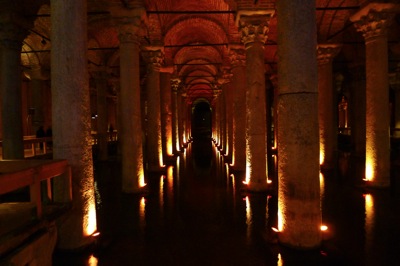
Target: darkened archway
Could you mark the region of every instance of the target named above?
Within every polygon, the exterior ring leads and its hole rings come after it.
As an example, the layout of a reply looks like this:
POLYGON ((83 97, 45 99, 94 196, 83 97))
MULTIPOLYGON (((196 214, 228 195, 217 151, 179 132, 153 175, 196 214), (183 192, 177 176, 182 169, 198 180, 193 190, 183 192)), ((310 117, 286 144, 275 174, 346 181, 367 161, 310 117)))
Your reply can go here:
POLYGON ((206 138, 210 139, 212 130, 211 129, 212 122, 211 119, 211 111, 210 104, 205 100, 193 103, 192 116, 192 132, 193 138, 206 138))

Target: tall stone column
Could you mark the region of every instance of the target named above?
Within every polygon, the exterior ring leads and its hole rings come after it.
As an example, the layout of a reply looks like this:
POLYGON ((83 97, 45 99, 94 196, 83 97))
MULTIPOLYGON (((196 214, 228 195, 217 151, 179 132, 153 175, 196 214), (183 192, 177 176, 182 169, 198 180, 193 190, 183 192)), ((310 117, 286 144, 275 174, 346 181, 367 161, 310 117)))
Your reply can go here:
POLYGON ((33 110, 32 119, 32 129, 31 131, 33 135, 40 126, 44 126, 44 107, 43 98, 44 100, 43 86, 44 80, 49 78, 42 74, 42 70, 40 65, 32 65, 30 71, 28 71, 30 78, 31 87, 32 91, 32 106, 33 110))
POLYGON ((161 95, 161 121, 162 133, 163 155, 163 160, 164 164, 173 157, 173 120, 172 103, 171 80, 171 74, 166 72, 161 73, 160 81, 161 95))
POLYGON ((320 152, 320 167, 324 170, 331 170, 336 167, 337 139, 337 118, 336 120, 337 104, 336 93, 333 84, 332 62, 334 57, 339 53, 341 47, 336 44, 319 44, 317 48, 318 72, 318 90, 319 130, 320 152))
POLYGON ((92 75, 95 81, 96 88, 97 94, 96 93, 97 113, 97 132, 98 160, 103 161, 107 160, 108 156, 108 141, 109 137, 108 132, 108 116, 107 93, 107 74, 106 69, 97 68, 97 69, 92 70, 92 75))
POLYGON ((253 191, 261 191, 267 189, 267 181, 268 173, 266 161, 266 98, 264 52, 264 46, 267 36, 269 21, 274 12, 273 10, 267 10, 262 14, 258 13, 246 12, 240 13, 239 22, 239 27, 241 31, 242 39, 246 49, 246 76, 247 80, 246 93, 246 181, 248 190, 253 191))
POLYGON ((234 106, 233 107, 233 141, 232 166, 235 171, 245 171, 246 165, 246 117, 246 67, 245 62, 246 56, 244 47, 241 45, 231 45, 230 48, 229 55, 232 67, 232 86, 234 106))
POLYGON ((28 34, 28 30, 20 26, 22 24, 31 24, 24 21, 22 17, 18 17, 12 10, 8 14, 1 14, 4 18, 0 24, 0 79, 2 118, 2 159, 24 159, 22 107, 21 74, 21 60, 20 55, 22 46, 22 42, 28 34))
MULTIPOLYGON (((71 167, 72 171, 72 207, 68 214, 59 221, 58 240, 58 248, 63 249, 79 249, 93 242, 92 234, 97 230, 96 217, 91 138, 91 122, 89 85, 87 61, 87 8, 86 1, 53 1, 51 3, 51 23, 52 27, 51 36, 52 43, 51 56, 51 75, 53 131, 53 159, 66 159, 71 167)), ((64 177, 59 177, 54 180, 54 195, 55 201, 67 201, 69 189, 64 177)))
POLYGON ((139 39, 137 35, 139 28, 142 14, 139 10, 136 15, 132 9, 133 14, 127 17, 121 18, 119 26, 120 54, 120 91, 118 100, 119 108, 119 118, 118 139, 121 145, 122 167, 122 191, 126 193, 135 193, 140 192, 142 187, 145 185, 144 176, 143 145, 143 140, 144 136, 142 126, 141 108, 140 85, 139 46, 139 39))
POLYGON ((388 83, 388 55, 387 30, 395 15, 395 10, 400 7, 394 4, 372 3, 364 7, 350 18, 354 23, 356 30, 362 32, 365 39, 366 53, 366 147, 365 170, 365 178, 368 182, 367 185, 374 187, 386 187, 390 186, 390 136, 389 132, 390 124, 388 83))
POLYGON ((316 50, 317 46, 315 16, 315 1, 289 0, 278 0, 277 5, 277 11, 279 15, 278 34, 278 50, 279 62, 278 66, 279 88, 278 112, 278 218, 279 240, 282 244, 300 249, 308 249, 319 248, 321 241, 321 215, 319 177, 319 137, 318 114, 318 83, 316 50))
POLYGON ((179 134, 179 121, 178 112, 179 114, 178 105, 178 92, 180 83, 180 79, 175 78, 171 80, 172 100, 172 128, 173 128, 172 132, 173 150, 174 154, 176 154, 180 151, 179 134))
POLYGON ((160 87, 160 68, 163 63, 163 47, 146 47, 146 51, 143 53, 148 65, 148 69, 146 82, 147 98, 147 139, 146 143, 147 155, 146 161, 148 164, 148 170, 152 172, 160 171, 163 165, 162 150, 161 121, 161 110, 160 87))

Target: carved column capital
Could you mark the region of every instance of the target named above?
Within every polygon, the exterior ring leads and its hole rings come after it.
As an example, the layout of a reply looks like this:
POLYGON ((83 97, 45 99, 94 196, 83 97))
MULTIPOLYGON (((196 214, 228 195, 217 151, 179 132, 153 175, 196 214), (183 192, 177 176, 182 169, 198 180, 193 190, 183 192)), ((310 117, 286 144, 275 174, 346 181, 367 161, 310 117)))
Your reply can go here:
POLYGON ((160 71, 161 68, 164 63, 164 52, 162 47, 145 47, 145 49, 142 53, 147 64, 149 70, 160 71))
POLYGON ((267 35, 269 31, 269 24, 270 20, 275 10, 256 11, 258 12, 252 11, 245 11, 243 10, 238 12, 237 19, 238 24, 241 35, 241 40, 246 47, 251 44, 255 42, 260 42, 264 44, 267 39, 267 35))
POLYGON ((217 78, 217 82, 220 86, 221 85, 231 82, 231 79, 233 75, 231 72, 231 68, 227 66, 225 66, 221 68, 219 75, 217 78))
POLYGON ((178 78, 172 78, 170 82, 171 82, 171 86, 172 92, 176 94, 179 90, 180 84, 181 84, 181 80, 178 78))
POLYGON ((229 56, 231 64, 233 68, 240 66, 245 66, 246 62, 246 52, 243 46, 239 45, 234 45, 229 47, 229 56))
POLYGON ((387 30, 392 22, 394 17, 399 10, 399 5, 388 3, 370 3, 355 14, 349 18, 354 24, 355 28, 362 33, 366 41, 370 40, 377 37, 387 35, 387 30))
POLYGON ((341 46, 342 45, 336 44, 319 44, 317 47, 317 56, 318 64, 321 65, 330 63, 336 55, 340 52, 341 46))

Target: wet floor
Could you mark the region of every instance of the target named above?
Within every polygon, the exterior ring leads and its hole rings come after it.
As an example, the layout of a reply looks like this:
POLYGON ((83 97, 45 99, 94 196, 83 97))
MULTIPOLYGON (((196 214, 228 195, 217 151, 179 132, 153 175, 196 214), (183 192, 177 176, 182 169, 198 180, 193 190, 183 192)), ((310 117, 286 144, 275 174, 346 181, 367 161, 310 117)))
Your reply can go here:
POLYGON ((54 257, 54 265, 190 265, 400 265, 400 190, 396 189, 398 172, 394 165, 392 190, 367 191, 358 185, 357 168, 348 163, 349 158, 341 159, 340 172, 321 175, 321 204, 324 224, 328 226, 328 230, 323 233, 323 242, 319 250, 311 251, 296 251, 279 245, 274 240, 271 228, 276 226, 277 200, 274 191, 268 193, 246 194, 242 189, 243 174, 231 173, 223 158, 210 140, 199 140, 191 143, 186 150, 167 169, 164 174, 153 174, 146 177, 147 181, 148 193, 144 195, 127 195, 120 192, 120 169, 116 161, 97 163, 95 169, 98 224, 100 235, 95 246, 80 254, 56 253, 54 257))

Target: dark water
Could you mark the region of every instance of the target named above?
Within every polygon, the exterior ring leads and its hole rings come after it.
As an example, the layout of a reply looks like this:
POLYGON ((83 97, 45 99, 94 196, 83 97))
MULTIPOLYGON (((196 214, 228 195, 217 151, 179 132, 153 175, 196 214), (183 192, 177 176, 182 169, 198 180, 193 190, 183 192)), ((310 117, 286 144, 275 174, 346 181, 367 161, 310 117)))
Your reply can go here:
POLYGON ((120 193, 120 170, 117 162, 96 163, 96 171, 98 228, 101 234, 95 246, 80 254, 62 253, 57 252, 54 257, 54 265, 229 265, 400 265, 400 199, 397 187, 397 166, 393 163, 393 184, 391 190, 368 191, 358 186, 357 163, 349 164, 350 158, 341 157, 339 171, 321 176, 321 190, 323 222, 329 229, 323 233, 324 240, 320 249, 313 251, 295 251, 275 243, 271 237, 271 227, 276 226, 277 201, 275 193, 246 194, 241 190, 244 174, 230 173, 227 165, 209 140, 203 141, 199 140, 190 144, 187 149, 164 174, 154 174, 147 176, 148 195, 128 195, 120 193))

